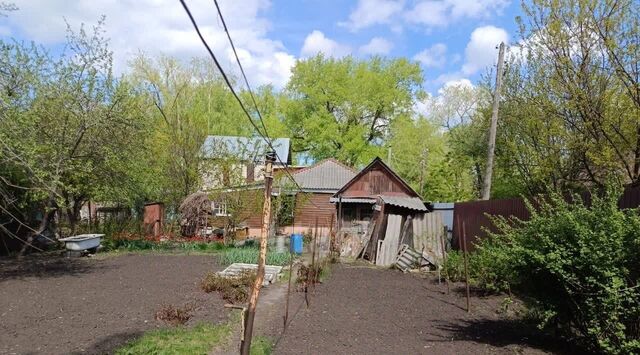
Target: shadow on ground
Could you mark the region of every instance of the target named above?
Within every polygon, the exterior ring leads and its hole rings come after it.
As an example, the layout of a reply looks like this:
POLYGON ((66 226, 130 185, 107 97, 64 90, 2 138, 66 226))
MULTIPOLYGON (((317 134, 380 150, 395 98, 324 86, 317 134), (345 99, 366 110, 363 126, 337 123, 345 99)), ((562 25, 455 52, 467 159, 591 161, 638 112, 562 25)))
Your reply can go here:
POLYGON ((533 325, 521 321, 504 319, 496 320, 484 319, 474 320, 460 319, 453 322, 440 322, 435 325, 436 328, 446 333, 447 337, 442 339, 442 341, 451 341, 451 339, 471 341, 478 343, 486 344, 497 347, 518 346, 538 349, 547 352, 559 354, 590 354, 587 350, 567 342, 566 340, 543 333, 533 325))
POLYGON ((96 342, 89 347, 81 350, 70 353, 74 355, 87 354, 111 354, 116 352, 114 351, 131 341, 142 336, 144 333, 141 331, 125 331, 106 336, 101 338, 96 342))
POLYGON ((0 259, 0 282, 15 279, 21 279, 33 277, 38 278, 48 278, 66 276, 75 276, 88 273, 99 270, 102 271, 111 266, 107 266, 100 260, 88 260, 85 258, 68 258, 57 255, 58 256, 38 257, 34 257, 30 256, 23 259, 9 258, 0 259))

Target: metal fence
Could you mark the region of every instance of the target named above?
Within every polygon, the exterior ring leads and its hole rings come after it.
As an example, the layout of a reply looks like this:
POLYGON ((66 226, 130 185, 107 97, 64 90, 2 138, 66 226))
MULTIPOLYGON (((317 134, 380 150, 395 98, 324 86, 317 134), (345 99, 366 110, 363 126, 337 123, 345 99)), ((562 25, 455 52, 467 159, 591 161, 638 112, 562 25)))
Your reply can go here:
MULTIPOLYGON (((477 240, 487 237, 487 231, 495 232, 496 228, 491 221, 490 216, 502 216, 506 218, 517 218, 523 220, 529 220, 530 214, 526 206, 525 201, 521 198, 514 198, 510 199, 501 199, 455 203, 453 216, 453 234, 451 243, 453 248, 461 250, 462 242, 465 238, 468 251, 472 251, 477 240)), ((622 209, 636 208, 640 206, 640 185, 636 186, 627 186, 624 191, 619 201, 618 205, 622 209)), ((591 197, 587 192, 581 196, 585 204, 590 204, 591 197)))

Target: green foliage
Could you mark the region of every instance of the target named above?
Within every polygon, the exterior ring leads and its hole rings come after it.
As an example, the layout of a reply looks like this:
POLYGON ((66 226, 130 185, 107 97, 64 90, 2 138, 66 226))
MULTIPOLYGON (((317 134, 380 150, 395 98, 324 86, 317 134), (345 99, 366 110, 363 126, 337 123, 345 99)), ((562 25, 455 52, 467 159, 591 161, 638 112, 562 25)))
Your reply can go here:
POLYGON ((400 116, 410 116, 415 98, 423 95, 420 86, 423 80, 420 66, 405 59, 384 59, 375 57, 365 61, 351 57, 339 59, 327 58, 320 54, 308 59, 298 61, 292 70, 292 76, 286 88, 289 99, 285 116, 287 125, 294 139, 294 150, 307 152, 317 160, 334 157, 351 165, 365 164, 381 152, 380 145, 386 137, 385 131, 400 116))
POLYGON ((560 194, 553 194, 547 199, 538 201, 537 208, 530 207, 532 219, 514 225, 502 220, 496 221, 502 232, 482 243, 471 260, 472 270, 480 286, 493 290, 503 289, 507 284, 525 294, 531 301, 542 319, 541 325, 555 323, 577 332, 596 350, 611 353, 632 353, 640 351, 640 290, 637 286, 640 274, 640 217, 637 210, 620 211, 617 206, 618 195, 614 189, 609 189, 603 197, 594 197, 590 208, 580 202, 568 203, 560 194))
POLYGON ((454 282, 464 281, 465 279, 464 266, 463 253, 458 251, 452 250, 447 254, 447 258, 445 263, 444 263, 442 272, 444 277, 454 282))
POLYGON ((134 163, 143 150, 144 132, 148 124, 140 114, 140 102, 134 89, 126 79, 118 79, 112 75, 112 55, 107 46, 108 40, 104 38, 103 24, 101 20, 89 34, 82 26, 77 33, 68 28, 66 50, 58 58, 33 45, 0 41, 0 65, 3 69, 0 80, 0 143, 0 164, 3 168, 1 184, 25 190, 22 203, 37 202, 43 210, 62 208, 71 223, 72 233, 82 204, 93 198, 101 198, 116 202, 135 196, 141 185, 131 177, 142 168, 134 163))
MULTIPOLYGON (((258 260, 259 250, 257 247, 242 247, 238 248, 229 248, 225 250, 222 255, 222 263, 226 265, 234 263, 247 263, 256 264, 258 260)), ((268 250, 266 264, 269 265, 276 265, 283 266, 289 264, 289 253, 285 252, 279 253, 268 250)))
POLYGON ((117 350, 116 354, 120 355, 163 354, 169 355, 178 354, 206 354, 210 352, 212 348, 224 342, 232 334, 232 328, 230 324, 217 325, 199 324, 192 328, 180 327, 152 331, 145 334, 140 338, 117 350))
POLYGON ((271 355, 273 348, 273 343, 271 339, 267 337, 261 336, 256 336, 258 337, 253 337, 251 345, 250 354, 253 355, 271 355))

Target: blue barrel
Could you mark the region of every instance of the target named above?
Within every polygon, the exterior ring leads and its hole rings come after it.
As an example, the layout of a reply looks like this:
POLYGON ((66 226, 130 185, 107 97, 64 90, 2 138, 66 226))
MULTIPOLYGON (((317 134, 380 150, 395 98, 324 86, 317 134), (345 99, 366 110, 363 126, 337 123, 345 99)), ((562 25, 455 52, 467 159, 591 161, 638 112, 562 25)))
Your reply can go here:
POLYGON ((290 251, 293 253, 298 254, 302 254, 303 250, 303 236, 300 234, 292 234, 290 240, 290 251))

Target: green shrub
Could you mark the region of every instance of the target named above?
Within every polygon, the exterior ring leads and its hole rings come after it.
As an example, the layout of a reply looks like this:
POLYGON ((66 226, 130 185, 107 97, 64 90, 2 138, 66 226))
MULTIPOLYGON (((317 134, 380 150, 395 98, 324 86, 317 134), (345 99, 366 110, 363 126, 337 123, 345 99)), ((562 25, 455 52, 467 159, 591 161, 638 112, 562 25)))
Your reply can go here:
POLYGON ((444 277, 445 277, 451 281, 456 282, 465 280, 464 268, 464 264, 463 253, 458 251, 452 250, 447 254, 447 258, 445 263, 444 263, 442 272, 444 277))
POLYGON ((472 259, 474 275, 484 287, 499 289, 508 284, 526 296, 534 306, 541 326, 552 323, 581 336, 594 351, 609 353, 640 353, 640 290, 638 280, 640 273, 640 217, 637 210, 620 211, 617 205, 618 195, 610 188, 603 198, 594 197, 590 208, 580 202, 568 203, 560 194, 554 194, 544 201, 539 201, 538 208, 528 207, 532 215, 530 220, 513 225, 500 218, 494 221, 501 231, 482 243, 472 259))

